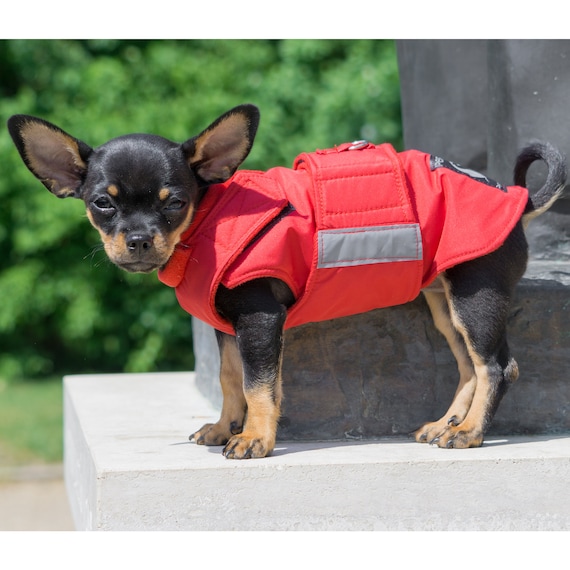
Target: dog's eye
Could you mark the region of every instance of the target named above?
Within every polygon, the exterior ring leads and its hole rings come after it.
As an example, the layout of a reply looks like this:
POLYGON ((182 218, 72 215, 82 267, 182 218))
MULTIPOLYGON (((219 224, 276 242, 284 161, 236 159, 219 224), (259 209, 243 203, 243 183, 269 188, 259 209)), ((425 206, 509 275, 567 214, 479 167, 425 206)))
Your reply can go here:
POLYGON ((99 199, 94 200, 92 204, 99 210, 103 211, 105 213, 109 213, 115 210, 113 205, 109 198, 103 196, 98 198, 99 199))
POLYGON ((185 202, 181 200, 176 198, 173 198, 169 200, 164 209, 168 211, 177 211, 183 209, 186 203, 185 202))

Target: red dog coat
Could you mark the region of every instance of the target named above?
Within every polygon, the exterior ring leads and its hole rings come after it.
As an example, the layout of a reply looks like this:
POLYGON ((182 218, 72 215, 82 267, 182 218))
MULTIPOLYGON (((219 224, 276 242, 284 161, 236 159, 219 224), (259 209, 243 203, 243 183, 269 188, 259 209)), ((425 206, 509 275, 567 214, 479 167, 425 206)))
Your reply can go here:
POLYGON ((196 211, 195 217, 165 268, 159 272, 159 280, 175 288, 180 305, 192 315, 227 333, 234 334, 233 328, 215 310, 215 296, 220 283, 231 289, 252 279, 270 277, 283 280, 291 289, 297 300, 288 312, 285 328, 345 316, 409 302, 439 274, 452 266, 492 252, 503 243, 524 212, 528 198, 527 190, 519 186, 503 187, 476 173, 462 170, 453 164, 417 151, 396 152, 389 144, 348 143, 335 148, 299 155, 292 169, 277 167, 266 172, 239 170, 227 183, 211 185, 196 211))

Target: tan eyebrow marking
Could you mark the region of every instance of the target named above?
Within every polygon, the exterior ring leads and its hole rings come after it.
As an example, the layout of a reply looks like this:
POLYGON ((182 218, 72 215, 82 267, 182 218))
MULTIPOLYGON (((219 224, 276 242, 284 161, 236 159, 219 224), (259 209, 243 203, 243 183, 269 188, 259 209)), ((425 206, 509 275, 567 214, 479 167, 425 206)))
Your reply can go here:
POLYGON ((170 190, 166 188, 164 188, 159 191, 159 197, 161 201, 165 201, 170 195, 170 190))
POLYGON ((114 197, 115 197, 118 195, 119 191, 116 185, 112 184, 107 189, 108 194, 114 197))

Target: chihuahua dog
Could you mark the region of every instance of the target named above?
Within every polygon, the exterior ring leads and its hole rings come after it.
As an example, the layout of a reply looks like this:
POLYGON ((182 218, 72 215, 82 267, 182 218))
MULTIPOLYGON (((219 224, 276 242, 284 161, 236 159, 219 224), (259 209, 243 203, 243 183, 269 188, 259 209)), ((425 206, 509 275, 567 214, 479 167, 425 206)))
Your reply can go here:
POLYGON ((277 167, 264 172, 237 169, 250 152, 259 122, 259 111, 254 105, 241 105, 223 114, 201 133, 180 144, 155 135, 135 134, 118 137, 94 149, 47 121, 22 114, 9 118, 8 129, 26 166, 55 196, 83 199, 89 220, 99 232, 109 259, 125 271, 148 273, 157 270, 160 280, 174 288, 182 308, 215 327, 220 351, 223 401, 220 420, 203 426, 189 438, 199 444, 224 446, 223 455, 236 459, 265 457, 274 449, 282 395, 281 370, 284 328, 409 302, 420 294, 424 295, 438 330, 445 336, 459 367, 459 384, 446 415, 417 429, 415 439, 451 449, 480 446, 505 390, 518 378, 518 368, 507 345, 506 326, 511 296, 526 267, 528 249, 523 230, 529 220, 548 209, 563 190, 566 179, 565 159, 557 149, 546 143, 533 143, 519 154, 515 167, 515 185, 506 187, 445 160, 416 151, 395 152, 391 146, 359 141, 298 156, 292 169, 277 167), (529 165, 539 160, 549 168, 543 187, 531 194, 524 186, 529 165))

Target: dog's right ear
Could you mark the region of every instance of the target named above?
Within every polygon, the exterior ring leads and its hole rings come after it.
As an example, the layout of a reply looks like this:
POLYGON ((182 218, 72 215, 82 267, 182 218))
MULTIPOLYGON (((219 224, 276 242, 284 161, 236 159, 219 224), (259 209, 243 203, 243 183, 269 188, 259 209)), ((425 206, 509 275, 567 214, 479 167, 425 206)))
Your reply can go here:
POLYGON ((28 168, 52 193, 61 198, 70 197, 80 198, 80 189, 87 170, 87 160, 92 151, 89 146, 68 134, 56 126, 42 119, 26 115, 14 115, 8 121, 8 130, 24 162, 28 168))
POLYGON ((259 122, 259 110, 255 105, 245 104, 232 109, 221 116, 199 135, 186 141, 181 147, 190 166, 197 176, 209 184, 223 182, 231 177, 235 171, 245 159, 251 150, 259 122))

